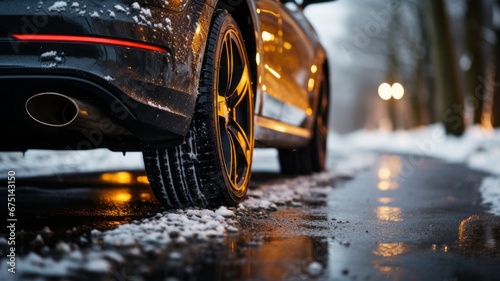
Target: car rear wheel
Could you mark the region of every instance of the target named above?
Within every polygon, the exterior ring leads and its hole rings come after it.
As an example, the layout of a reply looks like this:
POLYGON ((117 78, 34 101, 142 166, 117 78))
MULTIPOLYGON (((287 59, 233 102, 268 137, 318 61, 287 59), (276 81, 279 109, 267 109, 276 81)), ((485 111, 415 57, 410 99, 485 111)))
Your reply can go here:
POLYGON ((327 149, 328 122, 329 110, 329 97, 328 84, 326 83, 326 79, 323 75, 320 88, 320 97, 311 141, 306 147, 298 148, 293 150, 281 149, 279 151, 279 160, 282 174, 307 174, 324 171, 326 167, 327 149))
POLYGON ((214 207, 222 205, 235 205, 244 198, 249 182, 254 144, 253 135, 253 93, 249 65, 242 36, 234 19, 225 11, 219 10, 214 15, 208 37, 201 73, 198 99, 190 130, 183 143, 176 147, 157 148, 145 147, 143 153, 149 181, 156 198, 165 206, 176 207, 198 206, 203 207, 214 207))

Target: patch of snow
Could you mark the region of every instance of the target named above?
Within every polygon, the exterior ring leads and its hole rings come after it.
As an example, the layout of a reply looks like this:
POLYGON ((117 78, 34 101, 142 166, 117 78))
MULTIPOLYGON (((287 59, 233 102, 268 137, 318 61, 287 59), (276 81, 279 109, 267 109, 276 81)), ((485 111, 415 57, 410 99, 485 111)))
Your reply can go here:
POLYGON ((57 56, 57 51, 49 51, 42 53, 40 56, 40 58, 44 59, 53 58, 57 56))
POLYGON ((54 12, 58 12, 65 11, 67 6, 67 2, 63 1, 56 1, 55 3, 48 8, 48 11, 54 12))
POLYGON ((90 15, 90 17, 96 18, 101 16, 99 14, 97 11, 93 11, 90 15))
POLYGON ((165 106, 163 106, 153 101, 149 100, 148 102, 147 100, 147 104, 154 107, 161 109, 166 111, 173 112, 171 109, 165 106))
POLYGON ((146 8, 141 8, 141 12, 139 12, 147 17, 152 17, 152 15, 150 9, 146 8))
POLYGON ((54 68, 58 65, 57 64, 55 61, 54 63, 43 64, 42 63, 41 68, 54 68))
POLYGON ((482 203, 487 205, 491 208, 490 212, 500 217, 500 175, 495 177, 486 177, 482 182, 480 189, 482 196, 482 203))
POLYGON ((115 5, 114 7, 117 11, 126 13, 128 11, 120 5, 116 4, 118 5, 115 5))
POLYGON ((86 263, 84 267, 85 270, 89 272, 96 273, 105 273, 110 271, 111 270, 111 266, 109 262, 107 260, 103 259, 100 259, 96 260, 91 260, 86 263))
POLYGON ((173 29, 171 25, 171 20, 169 18, 165 18, 165 21, 164 19, 166 26, 166 27, 171 33, 173 30, 173 29))
POLYGON ((284 179, 278 183, 263 184, 259 186, 259 190, 248 190, 248 199, 242 202, 242 205, 247 209, 261 209, 271 211, 277 210, 278 206, 288 205, 296 207, 300 206, 299 200, 305 197, 308 197, 316 193, 324 193, 329 192, 331 186, 327 183, 335 179, 335 174, 328 172, 324 172, 311 176, 306 176, 294 178, 284 179))
POLYGON ((111 18, 115 18, 116 15, 113 11, 109 10, 107 11, 109 15, 111 18))
POLYGON ((307 268, 309 274, 315 276, 320 274, 323 268, 323 266, 319 263, 315 261, 314 261, 310 263, 307 268))
POLYGON ((133 2, 135 3, 132 3, 131 7, 136 10, 140 10, 141 8, 139 3, 137 2, 133 2))
POLYGON ((234 212, 230 210, 228 210, 225 206, 221 206, 220 208, 215 211, 215 215, 219 215, 223 217, 230 217, 234 216, 234 212))
POLYGON ((114 78, 108 75, 103 77, 105 78, 104 79, 109 82, 116 80, 114 78))
POLYGON ((79 7, 79 3, 77 2, 73 2, 71 6, 72 7, 77 8, 75 7, 79 7))

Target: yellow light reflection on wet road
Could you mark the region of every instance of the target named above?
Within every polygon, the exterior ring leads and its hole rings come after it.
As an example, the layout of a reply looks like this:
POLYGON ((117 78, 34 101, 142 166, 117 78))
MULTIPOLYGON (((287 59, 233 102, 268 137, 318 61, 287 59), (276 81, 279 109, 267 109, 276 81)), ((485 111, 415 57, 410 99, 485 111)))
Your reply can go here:
POLYGON ((388 204, 393 202, 394 200, 393 198, 387 197, 380 197, 376 200, 379 202, 383 204, 388 204))
POLYGON ((377 188, 381 191, 385 191, 398 189, 400 185, 397 181, 397 179, 401 171, 402 167, 402 162, 400 156, 383 156, 379 169, 377 171, 377 176, 379 180, 377 184, 377 188))
POLYGON ((149 180, 148 180, 147 176, 143 175, 145 176, 138 176, 137 175, 136 180, 138 183, 149 184, 149 180))
POLYGON ((479 215, 473 215, 461 221, 458 228, 459 248, 461 253, 474 256, 483 256, 487 254, 491 256, 495 256, 500 257, 500 221, 493 215, 477 214, 479 215))
POLYGON ((128 172, 127 172, 121 171, 123 172, 107 173, 103 173, 101 176, 101 180, 106 183, 117 184, 130 184, 132 181, 132 175, 128 172))
POLYGON ((400 242, 395 242, 397 243, 379 243, 376 249, 374 249, 373 254, 378 255, 376 256, 389 257, 399 255, 404 253, 408 251, 408 250, 404 243, 400 242))
POLYGON ((375 212, 378 220, 385 221, 392 221, 396 222, 404 220, 401 217, 401 208, 397 207, 380 206, 375 208, 375 212))
POLYGON ((377 185, 378 189, 382 191, 393 190, 399 188, 399 183, 391 181, 381 180, 383 181, 379 181, 379 182, 377 185))
POLYGON ((129 202, 131 200, 132 196, 130 193, 126 192, 119 192, 115 194, 114 194, 112 198, 113 201, 121 203, 129 202))

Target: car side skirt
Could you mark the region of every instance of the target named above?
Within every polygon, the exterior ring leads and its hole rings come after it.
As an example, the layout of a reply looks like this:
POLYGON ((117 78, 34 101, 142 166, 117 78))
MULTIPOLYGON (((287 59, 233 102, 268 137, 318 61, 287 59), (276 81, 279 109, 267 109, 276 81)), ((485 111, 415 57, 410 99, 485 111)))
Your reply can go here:
POLYGON ((291 149, 306 146, 311 138, 311 133, 309 129, 295 126, 260 116, 255 116, 255 138, 256 146, 263 147, 271 147, 291 149))

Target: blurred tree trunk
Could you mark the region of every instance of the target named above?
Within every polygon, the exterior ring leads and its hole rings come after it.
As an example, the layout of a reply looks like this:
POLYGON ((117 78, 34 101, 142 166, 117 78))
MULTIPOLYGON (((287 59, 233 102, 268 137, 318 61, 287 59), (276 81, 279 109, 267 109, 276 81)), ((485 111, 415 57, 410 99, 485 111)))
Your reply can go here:
POLYGON ((434 121, 432 116, 435 111, 435 106, 433 102, 432 93, 430 89, 432 84, 428 83, 428 79, 426 79, 425 70, 430 61, 429 54, 428 40, 426 24, 425 25, 424 7, 420 1, 415 2, 416 18, 419 25, 419 35, 424 53, 421 53, 421 57, 417 57, 415 71, 413 79, 414 80, 413 87, 413 93, 411 97, 411 102, 413 110, 413 114, 415 125, 419 126, 426 125, 434 121), (425 89, 428 89, 427 96, 424 95, 425 89))
MULTIPOLYGON (((387 40, 387 63, 386 82, 393 86, 393 82, 394 83, 399 81, 398 77, 399 69, 399 62, 396 51, 396 42, 392 40, 387 40)), ((399 127, 399 121, 396 114, 396 101, 391 97, 387 102, 388 115, 393 127, 393 130, 397 130, 399 127)), ((399 14, 394 15, 394 16, 389 24, 389 38, 396 38, 398 30, 399 24, 400 26, 399 14)))
POLYGON ((482 29, 484 24, 483 21, 483 0, 467 0, 467 8, 465 16, 465 48, 466 54, 470 60, 470 68, 465 72, 466 82, 466 93, 473 106, 473 119, 472 121, 475 125, 481 123, 482 114, 484 105, 485 92, 484 88, 479 83, 479 78, 485 76, 485 69, 484 58, 482 50, 482 29))
POLYGON ((420 126, 425 124, 423 119, 425 114, 424 111, 423 100, 421 96, 423 79, 422 75, 423 71, 423 60, 417 60, 417 65, 414 74, 412 86, 413 90, 410 97, 411 104, 413 117, 413 125, 420 126))
POLYGON ((492 120, 493 127, 500 127, 500 27, 495 27, 497 28, 496 32, 497 40, 494 46, 494 67, 493 92, 492 120))
POLYGON ((463 114, 464 109, 463 102, 463 92, 459 82, 459 72, 453 43, 453 39, 444 5, 444 0, 426 0, 430 15, 429 25, 432 57, 435 71, 438 91, 441 97, 441 109, 442 118, 446 133, 457 136, 462 135, 465 129, 463 114))

